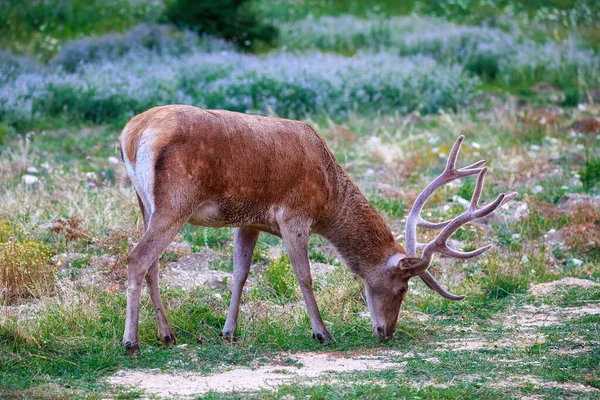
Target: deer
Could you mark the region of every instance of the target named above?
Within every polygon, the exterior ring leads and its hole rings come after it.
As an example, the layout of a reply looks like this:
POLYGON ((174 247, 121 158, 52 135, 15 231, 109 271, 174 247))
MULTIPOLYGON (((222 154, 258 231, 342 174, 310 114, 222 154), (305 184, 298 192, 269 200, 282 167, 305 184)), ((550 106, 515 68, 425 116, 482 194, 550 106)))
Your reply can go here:
POLYGON ((366 302, 372 321, 373 332, 379 340, 390 339, 394 334, 401 304, 408 289, 408 279, 418 276, 429 288, 450 300, 460 300, 466 297, 449 293, 427 270, 435 253, 458 259, 469 259, 480 255, 491 248, 492 244, 466 253, 447 246, 448 239, 464 224, 489 214, 516 197, 517 193, 501 194, 487 205, 478 206, 487 169, 484 159, 462 168, 455 167, 464 136, 459 136, 449 154, 445 170, 418 195, 406 220, 405 240, 406 249, 396 242, 390 229, 336 160, 324 141, 310 125, 305 122, 219 110, 208 110, 186 105, 168 105, 153 108, 134 117, 126 124, 119 139, 125 167, 136 193, 144 224, 144 235, 127 256, 127 304, 123 344, 129 354, 139 354, 138 325, 141 290, 145 278, 158 323, 159 340, 166 346, 176 345, 176 339, 167 319, 159 289, 159 257, 185 223, 209 227, 233 227, 233 281, 229 309, 221 335, 231 339, 235 338, 241 295, 250 270, 252 254, 260 233, 264 232, 281 237, 305 302, 314 338, 323 343, 331 342, 333 338, 322 320, 313 291, 308 250, 309 235, 320 235, 330 243, 343 263, 363 281, 366 302), (462 214, 446 222, 434 223, 421 219, 421 210, 434 192, 448 182, 477 174, 477 180, 469 207, 462 214), (440 230, 436 238, 424 245, 416 242, 417 227, 440 230), (417 247, 423 249, 417 256, 417 247))

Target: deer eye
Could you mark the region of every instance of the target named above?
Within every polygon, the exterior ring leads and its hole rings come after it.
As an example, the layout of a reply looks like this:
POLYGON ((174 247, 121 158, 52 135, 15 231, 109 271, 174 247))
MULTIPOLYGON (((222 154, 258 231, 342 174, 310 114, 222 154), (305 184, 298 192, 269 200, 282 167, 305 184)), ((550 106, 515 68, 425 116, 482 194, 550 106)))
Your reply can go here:
POLYGON ((404 295, 407 291, 408 288, 407 287, 403 287, 399 289, 398 292, 399 295, 404 295))

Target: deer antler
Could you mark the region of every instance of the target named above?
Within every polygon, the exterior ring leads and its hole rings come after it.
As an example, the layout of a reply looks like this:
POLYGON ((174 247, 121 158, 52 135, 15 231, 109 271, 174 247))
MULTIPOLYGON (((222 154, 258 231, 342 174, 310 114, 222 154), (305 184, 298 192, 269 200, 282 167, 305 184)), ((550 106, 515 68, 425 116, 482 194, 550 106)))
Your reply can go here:
MULTIPOLYGON (((421 257, 424 263, 430 264, 434 253, 439 253, 453 258, 466 259, 475 257, 490 249, 494 245, 490 244, 470 252, 463 252, 449 248, 446 241, 463 225, 473 220, 488 215, 501 206, 507 203, 519 194, 515 192, 506 195, 502 192, 494 201, 483 207, 478 205, 482 190, 487 167, 483 167, 485 159, 460 169, 456 169, 456 161, 465 137, 461 135, 454 144, 450 152, 445 170, 422 191, 416 199, 407 219, 405 232, 406 244, 406 252, 409 257, 415 257, 418 244, 416 238, 416 230, 418 226, 428 229, 442 229, 434 240, 424 245, 421 257), (437 189, 454 180, 474 174, 478 174, 476 186, 468 209, 456 218, 444 222, 434 223, 423 220, 420 215, 422 209, 427 201, 437 189)), ((419 276, 432 290, 437 292, 445 298, 452 300, 462 300, 464 296, 453 295, 445 290, 427 270, 419 276)))

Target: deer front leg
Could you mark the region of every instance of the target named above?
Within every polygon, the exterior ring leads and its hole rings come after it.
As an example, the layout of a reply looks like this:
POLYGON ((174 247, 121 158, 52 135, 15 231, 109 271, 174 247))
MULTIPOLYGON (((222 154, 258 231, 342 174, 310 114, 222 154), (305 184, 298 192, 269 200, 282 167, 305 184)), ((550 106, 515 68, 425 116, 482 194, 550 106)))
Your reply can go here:
POLYGON ((255 229, 247 227, 242 227, 234 230, 234 257, 233 286, 230 305, 225 325, 220 335, 233 340, 235 336, 241 296, 243 288, 248 276, 251 264, 252 255, 260 232, 255 229))
POLYGON ((298 282, 304 298, 311 323, 313 333, 313 337, 324 343, 330 342, 333 338, 323 323, 317 304, 312 287, 312 279, 308 254, 308 247, 309 229, 292 223, 281 230, 282 238, 292 266, 296 275, 298 282))

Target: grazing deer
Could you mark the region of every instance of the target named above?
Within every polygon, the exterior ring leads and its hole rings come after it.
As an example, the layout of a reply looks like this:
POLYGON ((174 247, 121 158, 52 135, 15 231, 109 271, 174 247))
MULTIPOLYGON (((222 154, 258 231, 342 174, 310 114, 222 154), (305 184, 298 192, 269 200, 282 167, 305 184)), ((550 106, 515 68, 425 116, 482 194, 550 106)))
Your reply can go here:
POLYGON ((455 165, 464 136, 459 137, 450 153, 445 171, 418 196, 407 220, 406 229, 406 251, 396 243, 390 230, 338 163, 323 140, 310 125, 302 122, 223 111, 206 110, 184 105, 171 105, 151 109, 131 119, 124 129, 120 139, 124 162, 136 192, 144 222, 145 234, 128 256, 128 280, 126 322, 123 343, 130 353, 138 353, 138 320, 142 280, 146 279, 157 317, 160 340, 166 345, 175 345, 175 338, 167 320, 158 287, 159 256, 186 222, 209 227, 235 227, 233 287, 230 306, 222 335, 235 336, 241 293, 250 269, 252 254, 260 231, 281 237, 305 300, 314 336, 322 343, 333 339, 322 321, 314 295, 307 248, 309 236, 314 233, 327 238, 348 267, 363 279, 367 303, 372 318, 374 334, 380 339, 390 338, 395 329, 401 303, 408 288, 408 280, 417 275, 431 288, 447 299, 458 300, 464 297, 449 294, 427 270, 435 252, 451 257, 464 259, 474 257, 489 249, 491 245, 466 253, 450 249, 445 242, 464 223, 489 214, 516 196, 500 194, 492 203, 480 208, 478 204, 486 171, 484 160, 458 170, 455 165), (431 224, 421 219, 420 212, 428 198, 441 186, 453 180, 477 174, 478 178, 469 209, 451 221, 431 224), (419 258, 416 253, 416 226, 441 230, 438 236, 425 246, 419 258))

